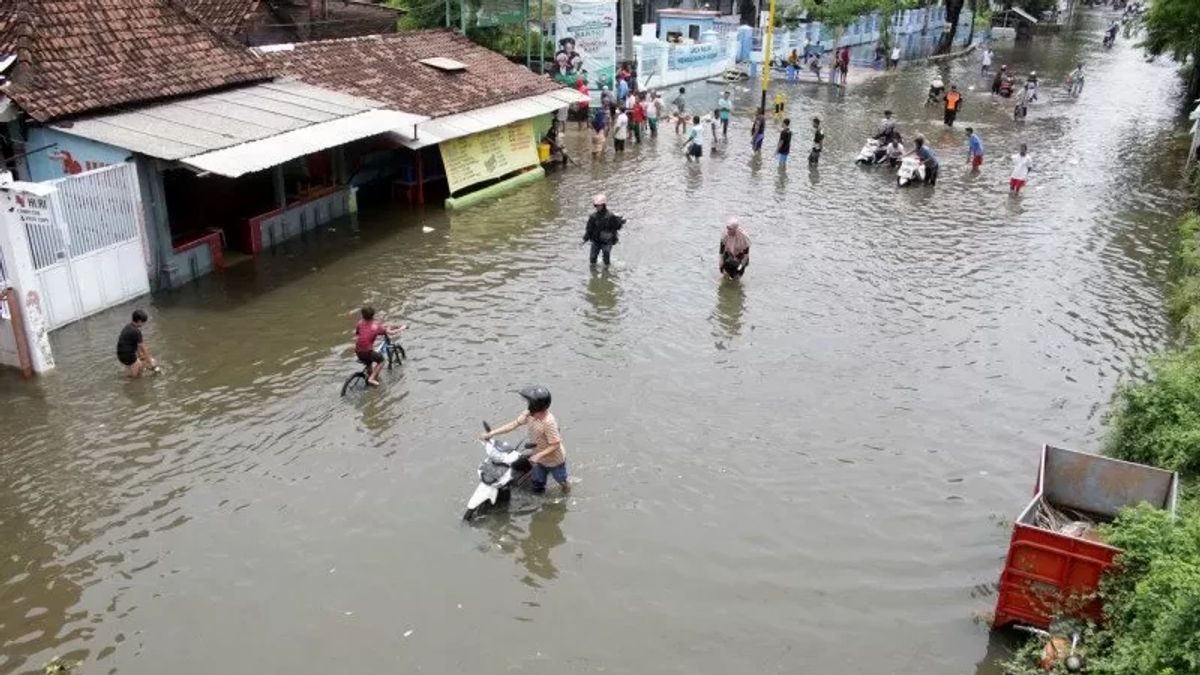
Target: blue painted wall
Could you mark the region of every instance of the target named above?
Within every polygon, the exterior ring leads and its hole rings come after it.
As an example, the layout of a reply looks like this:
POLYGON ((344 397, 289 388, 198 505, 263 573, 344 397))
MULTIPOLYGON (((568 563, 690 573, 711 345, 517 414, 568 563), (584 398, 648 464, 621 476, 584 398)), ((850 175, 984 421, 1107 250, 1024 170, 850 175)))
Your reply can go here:
POLYGON ((133 153, 128 150, 92 141, 56 130, 42 127, 35 127, 28 130, 27 144, 30 149, 38 148, 57 143, 57 147, 34 153, 28 157, 27 162, 32 181, 46 181, 126 161, 133 153))

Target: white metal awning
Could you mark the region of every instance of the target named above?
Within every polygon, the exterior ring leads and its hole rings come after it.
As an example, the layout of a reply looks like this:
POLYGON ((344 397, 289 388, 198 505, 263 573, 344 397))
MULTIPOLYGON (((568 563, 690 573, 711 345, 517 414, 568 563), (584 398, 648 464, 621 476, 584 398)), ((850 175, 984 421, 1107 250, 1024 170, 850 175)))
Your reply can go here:
POLYGON ((429 118, 383 108, 380 102, 294 81, 276 81, 191 97, 110 114, 60 122, 50 125, 55 130, 164 160, 176 160, 199 167, 192 159, 201 159, 212 167, 201 169, 233 177, 279 164, 290 159, 372 135, 407 129, 411 135, 416 124, 429 118), (243 163, 234 167, 232 158, 243 163), (254 148, 250 155, 245 148, 254 148))
POLYGON ((434 118, 417 124, 415 136, 411 127, 395 129, 395 135, 404 146, 414 149, 435 145, 443 141, 461 137, 539 116, 565 107, 583 102, 589 102, 590 98, 575 90, 563 89, 466 112, 434 118))
POLYGON ((278 165, 292 159, 364 138, 401 129, 411 129, 424 118, 406 113, 388 110, 371 110, 347 117, 312 125, 266 138, 180 159, 181 163, 200 170, 234 178, 278 165))
POLYGON ((1011 7, 1011 11, 1026 19, 1028 21, 1034 24, 1039 24, 1038 20, 1034 17, 1021 8, 1014 5, 1011 7))

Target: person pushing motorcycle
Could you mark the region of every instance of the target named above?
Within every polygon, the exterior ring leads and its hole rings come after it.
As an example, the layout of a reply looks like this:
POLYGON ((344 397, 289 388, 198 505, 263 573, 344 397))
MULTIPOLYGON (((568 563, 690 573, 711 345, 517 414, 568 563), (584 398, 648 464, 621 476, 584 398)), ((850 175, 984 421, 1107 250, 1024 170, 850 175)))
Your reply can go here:
POLYGON ((532 487, 535 494, 544 493, 548 475, 552 475, 564 493, 570 493, 570 488, 564 448, 556 419, 550 411, 551 395, 547 388, 539 385, 526 388, 516 392, 527 401, 527 408, 514 421, 480 435, 480 440, 486 441, 492 437, 509 433, 521 426, 529 425, 529 443, 535 446, 534 454, 528 458, 532 465, 532 487))

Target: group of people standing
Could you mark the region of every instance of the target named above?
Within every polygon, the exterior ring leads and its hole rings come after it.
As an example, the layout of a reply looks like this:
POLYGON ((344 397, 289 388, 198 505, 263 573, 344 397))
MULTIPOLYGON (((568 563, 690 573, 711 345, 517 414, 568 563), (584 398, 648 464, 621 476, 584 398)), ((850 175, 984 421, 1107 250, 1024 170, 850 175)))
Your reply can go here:
MULTIPOLYGON (((798 81, 802 71, 806 69, 813 73, 819 83, 822 79, 821 73, 823 66, 824 54, 819 48, 806 48, 802 56, 796 49, 792 49, 785 60, 785 72, 788 81, 798 81)), ((844 46, 839 49, 833 50, 833 58, 830 71, 830 84, 846 87, 851 57, 850 47, 844 46)))
MULTIPOLYGON (((608 209, 608 201, 605 194, 597 194, 592 198, 593 210, 587 221, 582 241, 583 244, 590 244, 589 264, 595 267, 602 257, 603 264, 606 268, 611 265, 611 254, 613 246, 619 243, 619 233, 626 223, 626 219, 617 215, 608 209)), ((718 251, 719 261, 718 270, 726 279, 738 279, 743 275, 749 263, 750 240, 747 234, 742 230, 737 217, 730 217, 727 223, 725 232, 720 241, 718 251)))

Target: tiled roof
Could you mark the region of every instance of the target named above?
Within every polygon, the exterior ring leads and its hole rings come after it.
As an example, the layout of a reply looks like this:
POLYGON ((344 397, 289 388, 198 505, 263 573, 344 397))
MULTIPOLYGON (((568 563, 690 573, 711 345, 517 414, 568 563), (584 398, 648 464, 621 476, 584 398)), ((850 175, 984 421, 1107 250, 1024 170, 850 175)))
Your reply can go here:
POLYGON ((314 85, 382 101, 394 109, 432 117, 448 115, 560 89, 559 85, 449 30, 437 29, 295 44, 293 49, 266 52, 264 56, 282 72, 314 85), (418 62, 431 57, 447 57, 461 62, 468 67, 462 72, 446 72, 418 62))
POLYGON ((1 0, 15 5, 14 18, 6 34, 15 35, 18 60, 8 94, 33 118, 43 121, 126 104, 172 97, 270 78, 268 63, 247 50, 219 37, 168 0, 1 0))
POLYGON ((201 24, 210 28, 221 35, 234 36, 240 33, 247 19, 254 14, 263 0, 179 0, 181 4, 189 10, 201 24))

